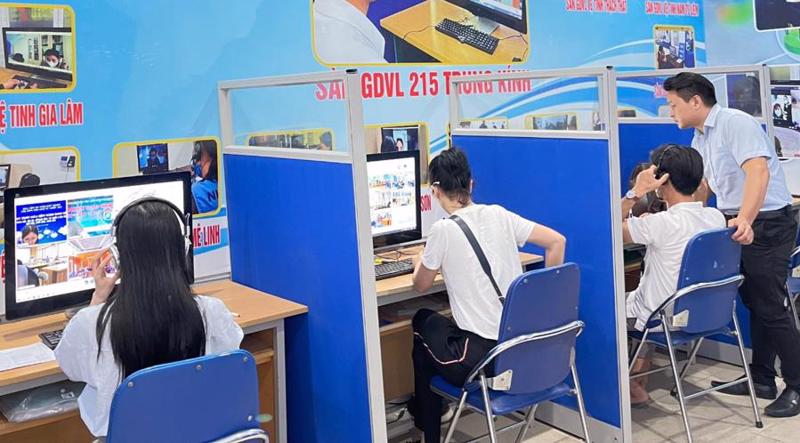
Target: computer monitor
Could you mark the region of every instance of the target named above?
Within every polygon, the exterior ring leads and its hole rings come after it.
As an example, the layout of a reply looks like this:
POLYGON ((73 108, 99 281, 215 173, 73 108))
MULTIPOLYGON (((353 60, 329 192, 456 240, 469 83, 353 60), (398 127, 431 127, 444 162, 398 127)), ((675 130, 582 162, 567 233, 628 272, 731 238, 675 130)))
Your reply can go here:
POLYGON ((569 116, 565 114, 560 115, 540 116, 533 116, 533 129, 544 130, 567 130, 569 125, 569 116))
POLYGON ((476 16, 477 20, 473 25, 476 29, 489 34, 495 30, 498 24, 502 24, 523 34, 528 34, 527 13, 527 0, 446 0, 449 2, 459 6, 467 10, 476 16))
POLYGON ((0 164, 0 190, 5 190, 9 185, 11 166, 10 164, 0 164))
POLYGON ((112 244, 111 229, 114 218, 123 207, 140 198, 153 196, 167 200, 180 208, 191 226, 191 179, 189 171, 167 174, 54 184, 22 188, 10 188, 5 191, 5 284, 6 318, 13 319, 46 313, 86 303, 90 300, 94 287, 91 268, 94 262, 112 244))
POLYGON ((390 153, 372 154, 367 156, 367 168, 371 227, 374 248, 381 249, 421 239, 420 186, 420 151, 402 151, 390 153))
POLYGON ((3 29, 3 43, 5 50, 5 68, 39 75, 46 78, 54 78, 72 81, 74 62, 71 55, 74 53, 72 28, 64 28, 22 27, 16 28, 8 27, 3 29), (49 65, 45 59, 45 54, 54 50, 60 61, 54 66, 49 65))
POLYGON ((165 172, 169 171, 168 145, 165 143, 155 144, 137 145, 138 167, 139 171, 146 175, 165 172))
POLYGON ((381 132, 382 140, 391 139, 395 145, 395 150, 401 151, 410 151, 419 149, 419 126, 406 126, 402 127, 385 127, 381 128, 381 132))
POLYGON ((786 81, 788 82, 774 83, 771 86, 771 112, 775 134, 777 141, 776 146, 779 156, 784 157, 793 157, 800 156, 800 81, 786 81))

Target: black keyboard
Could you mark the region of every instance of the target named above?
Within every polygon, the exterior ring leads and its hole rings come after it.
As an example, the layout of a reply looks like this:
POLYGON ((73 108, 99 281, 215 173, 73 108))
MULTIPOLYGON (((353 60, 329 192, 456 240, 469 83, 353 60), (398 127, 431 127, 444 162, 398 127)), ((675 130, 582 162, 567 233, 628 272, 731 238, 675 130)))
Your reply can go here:
POLYGON ((41 338, 43 343, 51 349, 55 349, 59 343, 61 339, 63 334, 63 330, 58 330, 54 331, 50 331, 39 334, 40 338, 41 338))
POLYGON ((13 76, 13 79, 20 81, 19 89, 30 89, 35 83, 39 89, 43 89, 66 88, 68 85, 61 83, 53 82, 41 79, 39 79, 17 75, 13 76))
POLYGON ((470 26, 465 25, 446 18, 435 26, 436 30, 442 33, 489 54, 493 54, 499 42, 499 39, 490 35, 474 29, 470 26))
POLYGON ((404 260, 382 262, 384 263, 375 265, 375 270, 376 280, 379 280, 400 275, 408 274, 413 272, 413 264, 411 259, 402 259, 404 260))

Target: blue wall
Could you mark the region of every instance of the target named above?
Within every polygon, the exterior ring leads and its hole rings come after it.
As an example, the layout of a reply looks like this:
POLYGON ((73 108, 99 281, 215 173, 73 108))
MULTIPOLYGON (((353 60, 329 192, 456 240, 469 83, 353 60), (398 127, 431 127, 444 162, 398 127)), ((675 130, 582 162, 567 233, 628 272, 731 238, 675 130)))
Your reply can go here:
POLYGON ((615 284, 613 274, 613 247, 611 231, 611 198, 618 198, 609 194, 609 173, 608 142, 604 140, 581 140, 454 136, 453 143, 465 150, 469 158, 475 182, 474 196, 477 203, 498 204, 525 217, 556 229, 567 237, 566 260, 577 263, 581 271, 580 317, 586 324, 586 330, 578 339, 577 362, 589 414, 595 418, 620 428, 620 411, 615 309, 615 284))
POLYGON ((333 442, 342 441, 365 442, 371 440, 365 347, 351 165, 287 159, 225 155, 233 280, 240 283, 308 306, 309 314, 288 319, 286 323, 288 434, 291 442, 333 442))

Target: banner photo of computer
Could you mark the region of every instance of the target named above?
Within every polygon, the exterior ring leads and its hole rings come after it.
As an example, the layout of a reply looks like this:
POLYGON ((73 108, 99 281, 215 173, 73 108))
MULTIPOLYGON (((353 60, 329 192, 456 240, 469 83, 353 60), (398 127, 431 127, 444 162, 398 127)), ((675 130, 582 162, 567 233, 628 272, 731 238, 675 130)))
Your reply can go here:
POLYGON ((142 175, 151 175, 169 172, 188 171, 192 174, 193 214, 213 214, 219 212, 221 206, 219 177, 220 141, 215 137, 192 138, 120 143, 114 147, 114 164, 113 177, 120 177, 142 175))
POLYGON ((3 65, 0 69, 0 93, 26 90, 57 91, 71 90, 75 86, 76 52, 74 26, 75 19, 73 10, 67 6, 25 5, 0 3, 0 30, 3 42, 0 48, 3 65))

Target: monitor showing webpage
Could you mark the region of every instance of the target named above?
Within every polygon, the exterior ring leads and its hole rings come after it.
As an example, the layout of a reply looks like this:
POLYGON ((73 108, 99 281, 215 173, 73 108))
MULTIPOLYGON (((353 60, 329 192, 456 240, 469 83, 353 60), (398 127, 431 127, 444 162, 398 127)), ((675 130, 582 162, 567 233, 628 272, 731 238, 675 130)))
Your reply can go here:
MULTIPOLYGON (((112 224, 119 211, 133 201, 146 197, 162 198, 185 210, 184 181, 178 180, 53 194, 15 197, 13 210, 15 235, 14 239, 16 267, 16 304, 94 289, 92 269, 94 263, 112 244, 111 232, 112 224)), ((106 268, 107 273, 114 273, 114 268, 106 268)))
POLYGON ((417 224, 418 217, 417 186, 416 158, 412 156, 407 156, 402 158, 371 160, 367 163, 371 225, 372 236, 377 236, 418 229, 417 224))
POLYGON ((41 72, 52 73, 55 78, 71 78, 74 63, 72 59, 73 49, 73 41, 71 29, 63 28, 30 30, 22 29, 5 29, 5 36, 7 48, 6 61, 6 68, 29 72, 33 70, 41 72))

